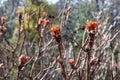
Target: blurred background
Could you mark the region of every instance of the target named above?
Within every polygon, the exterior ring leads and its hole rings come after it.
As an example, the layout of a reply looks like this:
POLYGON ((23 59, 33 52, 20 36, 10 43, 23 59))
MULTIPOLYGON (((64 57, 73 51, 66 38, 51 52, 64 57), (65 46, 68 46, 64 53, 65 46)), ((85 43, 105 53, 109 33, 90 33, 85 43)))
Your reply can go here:
MULTIPOLYGON (((75 17, 71 16, 70 22, 71 20, 71 22, 70 26, 74 27, 79 26, 84 26, 86 20, 94 18, 93 17, 93 15, 98 15, 95 12, 103 11, 105 14, 106 15, 112 16, 111 17, 111 22, 115 20, 113 19, 118 19, 118 24, 120 24, 120 0, 67 0, 71 2, 71 5, 73 5, 72 15, 75 15, 73 16, 75 17)), ((13 34, 14 29, 13 29, 16 25, 16 16, 17 16, 16 12, 19 8, 20 9, 26 14, 28 12, 35 12, 35 11, 39 5, 40 6, 43 5, 43 9, 45 5, 47 5, 52 9, 48 11, 50 16, 57 16, 55 15, 59 14, 61 8, 62 9, 64 6, 64 0, 53 0, 55 1, 51 0, 0 0, 0 17, 2 16, 6 16, 8 22, 7 22, 6 26, 8 29, 8 36, 11 38, 13 34), (26 7, 26 11, 25 9, 26 7)), ((47 11, 47 9, 42 10, 45 11, 47 11)), ((33 23, 35 22, 34 20, 33 23)))

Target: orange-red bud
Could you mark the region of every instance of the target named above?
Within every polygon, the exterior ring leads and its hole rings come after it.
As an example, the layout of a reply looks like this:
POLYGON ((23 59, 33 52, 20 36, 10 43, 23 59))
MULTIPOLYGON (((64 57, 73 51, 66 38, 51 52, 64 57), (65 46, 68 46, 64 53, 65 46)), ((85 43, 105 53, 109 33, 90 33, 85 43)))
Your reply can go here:
POLYGON ((39 18, 38 23, 40 26, 42 24, 44 20, 41 18, 39 18))
POLYGON ((86 23, 86 27, 89 32, 92 30, 92 31, 96 31, 95 30, 98 25, 98 22, 96 21, 87 21, 86 23))
POLYGON ((44 23, 45 23, 45 26, 48 26, 50 24, 50 20, 48 19, 46 19, 44 23))
POLYGON ((59 25, 53 25, 51 28, 52 33, 50 34, 54 37, 58 37, 60 34, 60 30, 59 25))
POLYGON ((19 58, 19 64, 25 64, 25 63, 27 60, 27 56, 25 55, 21 55, 19 58))
POLYGON ((6 19, 3 15, 1 18, 1 22, 3 23, 7 20, 6 19))
POLYGON ((69 63, 70 65, 74 65, 75 62, 74 59, 70 58, 72 59, 69 59, 69 63))

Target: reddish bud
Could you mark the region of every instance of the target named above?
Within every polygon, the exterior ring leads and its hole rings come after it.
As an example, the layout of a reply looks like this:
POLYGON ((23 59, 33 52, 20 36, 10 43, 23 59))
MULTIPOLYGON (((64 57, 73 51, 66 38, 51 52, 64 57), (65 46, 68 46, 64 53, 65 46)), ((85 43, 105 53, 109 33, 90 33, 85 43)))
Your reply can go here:
POLYGON ((51 31, 52 38, 53 37, 59 37, 60 35, 60 30, 59 25, 53 25, 51 28, 52 33, 51 31))
POLYGON ((93 31, 95 31, 96 27, 97 29, 98 23, 99 22, 95 21, 88 20, 86 23, 86 28, 90 33, 91 29, 93 31))
POLYGON ((21 55, 19 58, 19 66, 18 67, 19 71, 22 69, 27 60, 27 56, 25 55, 21 55))
POLYGON ((40 26, 43 22, 43 19, 41 18, 39 18, 38 23, 40 26))
POLYGON ((75 62, 74 59, 70 58, 72 59, 69 59, 69 63, 70 65, 74 65, 75 62))
POLYGON ((22 65, 20 64, 25 64, 25 63, 27 60, 27 56, 25 55, 21 55, 19 58, 19 64, 22 65))
POLYGON ((3 23, 7 20, 6 19, 3 15, 1 18, 1 22, 3 23))
POLYGON ((48 19, 47 18, 44 22, 46 27, 47 26, 50 24, 50 20, 48 19))

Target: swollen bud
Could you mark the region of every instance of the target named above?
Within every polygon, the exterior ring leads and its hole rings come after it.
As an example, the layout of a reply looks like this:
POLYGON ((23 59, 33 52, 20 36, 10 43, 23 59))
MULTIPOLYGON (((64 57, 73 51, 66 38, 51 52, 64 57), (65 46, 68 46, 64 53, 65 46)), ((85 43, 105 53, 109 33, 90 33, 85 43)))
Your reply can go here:
POLYGON ((43 19, 41 18, 39 18, 38 23, 38 25, 41 25, 43 23, 43 19))
POLYGON ((6 19, 3 15, 1 18, 1 23, 3 24, 6 20, 6 19))
POLYGON ((47 18, 44 22, 45 26, 48 26, 50 24, 50 20, 48 19, 47 18))
POLYGON ((71 58, 70 60, 69 58, 69 63, 74 70, 74 66, 75 62, 73 58, 71 58))
POLYGON ((27 60, 27 56, 25 55, 21 55, 19 58, 19 66, 18 67, 20 71, 24 65, 25 64, 27 60))
POLYGON ((20 64, 24 64, 27 60, 27 56, 25 55, 21 55, 19 58, 19 62, 20 64))

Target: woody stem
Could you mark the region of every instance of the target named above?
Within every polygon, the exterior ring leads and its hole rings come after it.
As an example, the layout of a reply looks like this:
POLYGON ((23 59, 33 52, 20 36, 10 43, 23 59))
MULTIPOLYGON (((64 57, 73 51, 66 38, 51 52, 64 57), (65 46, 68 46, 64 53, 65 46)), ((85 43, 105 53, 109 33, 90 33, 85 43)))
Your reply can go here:
POLYGON ((90 80, 90 59, 91 53, 88 52, 87 55, 87 80, 90 80))
POLYGON ((63 61, 60 63, 62 69, 62 73, 65 79, 66 80, 67 80, 67 76, 65 68, 65 65, 63 60, 62 51, 62 44, 61 37, 60 37, 56 38, 56 39, 58 46, 60 59, 63 61))
POLYGON ((90 67, 91 69, 90 63, 90 59, 92 51, 93 44, 94 40, 94 36, 96 35, 93 34, 89 34, 89 39, 90 43, 89 41, 90 47, 90 49, 87 53, 87 79, 85 80, 91 80, 90 77, 90 67))

